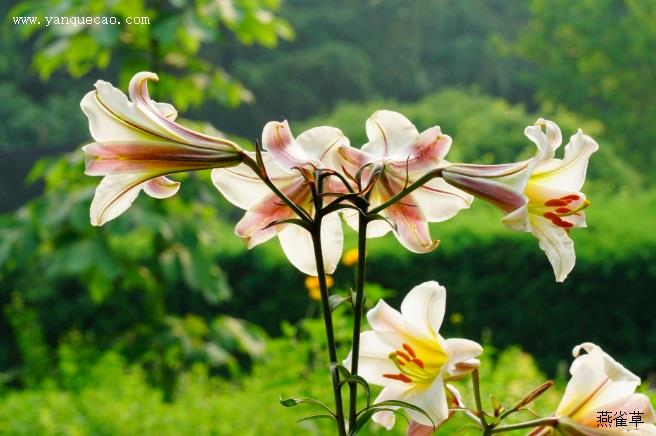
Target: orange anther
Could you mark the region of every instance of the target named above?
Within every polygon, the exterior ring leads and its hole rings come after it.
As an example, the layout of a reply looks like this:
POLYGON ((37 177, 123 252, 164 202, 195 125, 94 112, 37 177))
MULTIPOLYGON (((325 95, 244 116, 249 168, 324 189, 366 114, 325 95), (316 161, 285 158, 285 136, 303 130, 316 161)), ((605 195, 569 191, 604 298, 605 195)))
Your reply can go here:
POLYGON ((398 351, 395 353, 400 356, 407 361, 411 361, 412 359, 412 358, 402 351, 398 351))
POLYGON ((562 214, 570 213, 572 210, 570 208, 564 207, 559 207, 555 209, 556 214, 557 213, 564 213, 562 214))
POLYGON ((549 207, 558 206, 566 206, 573 200, 565 199, 550 199, 544 203, 544 205, 549 207))
POLYGON ((576 194, 572 194, 565 196, 561 197, 561 199, 572 200, 579 200, 580 198, 580 196, 576 194))
POLYGON ((555 220, 559 220, 561 218, 553 212, 545 212, 544 214, 543 212, 543 217, 553 221, 555 220))
POLYGON ((412 379, 404 374, 398 373, 400 374, 383 374, 382 376, 385 378, 397 380, 407 383, 411 383, 412 379))
POLYGON ((559 225, 564 228, 567 229, 569 229, 573 227, 573 224, 569 222, 562 220, 561 221, 559 225))
POLYGON ((403 343, 403 347, 413 358, 416 357, 416 353, 415 352, 409 344, 405 343, 403 343))
POLYGON ((416 365, 422 369, 424 369, 425 365, 424 365, 423 361, 418 358, 414 358, 413 361, 416 365))

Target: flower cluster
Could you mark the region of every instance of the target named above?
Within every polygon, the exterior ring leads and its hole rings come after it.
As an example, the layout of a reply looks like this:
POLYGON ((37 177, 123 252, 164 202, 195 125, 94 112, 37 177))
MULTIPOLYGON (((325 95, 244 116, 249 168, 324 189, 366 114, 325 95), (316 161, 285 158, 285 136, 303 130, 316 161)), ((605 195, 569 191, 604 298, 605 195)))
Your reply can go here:
POLYGON ((645 421, 635 428, 642 434, 656 434, 654 411, 646 396, 634 393, 641 380, 589 342, 575 348, 570 380, 564 396, 553 416, 527 423, 501 426, 502 418, 525 407, 552 384, 546 382, 502 415, 495 409, 493 422, 488 422, 480 401, 478 374, 480 345, 467 339, 443 338, 439 332, 445 313, 446 289, 433 280, 414 287, 402 301, 400 313, 381 300, 366 315, 371 330, 360 334, 365 282, 366 240, 392 232, 401 245, 412 252, 425 253, 439 245, 429 232, 429 223, 448 220, 470 206, 476 197, 493 204, 505 214, 501 221, 510 229, 534 234, 552 266, 557 281, 563 281, 576 264, 571 229, 586 226, 585 210, 591 203, 582 192, 589 157, 599 148, 594 140, 579 130, 564 148, 564 158, 554 157, 563 137, 555 122, 540 119, 524 133, 538 148, 531 159, 496 165, 452 163, 445 159, 453 140, 436 125, 421 132, 402 114, 385 110, 376 111, 365 123, 368 143, 356 148, 337 127, 318 126, 294 136, 287 122, 272 121, 265 125, 255 151, 246 151, 230 140, 197 132, 175 122, 177 113, 172 106, 149 99, 147 82, 158 78, 152 73, 136 73, 129 85, 129 97, 105 81, 97 81, 95 90, 85 95, 81 104, 95 142, 84 147, 89 175, 103 176, 91 205, 91 224, 101 226, 126 211, 142 190, 154 198, 168 198, 177 192, 180 184, 167 176, 176 172, 210 169, 213 184, 228 201, 246 212, 234 230, 251 248, 276 237, 291 264, 309 276, 306 285, 311 297, 322 302, 335 400, 335 411, 315 400, 280 400, 286 407, 309 401, 324 406, 335 419, 340 436, 355 434, 369 418, 389 429, 395 424, 395 414, 404 409, 411 419, 409 435, 429 435, 454 413, 463 412, 486 434, 533 427, 535 434, 613 434, 594 426, 596 413, 638 411, 645 421), (342 256, 344 239, 342 221, 358 233, 358 249, 349 251, 344 265, 357 265, 356 288, 349 296, 330 295, 331 277, 342 256), (353 348, 343 364, 338 363, 331 313, 337 305, 348 301, 354 308, 353 348), (478 405, 470 410, 449 381, 468 376, 472 378, 478 405), (367 406, 358 411, 358 384, 367 391, 367 406), (370 404, 369 383, 383 387, 374 404, 370 404), (343 410, 342 387, 349 387, 350 398, 348 414, 343 410))
POLYGON ((156 74, 143 72, 134 76, 129 87, 130 100, 107 82, 97 81, 96 90, 85 95, 81 105, 89 120, 90 131, 96 142, 83 148, 88 158, 87 174, 105 176, 97 189, 91 209, 91 224, 101 225, 123 213, 142 190, 156 198, 169 197, 177 192, 180 184, 165 176, 177 172, 213 168, 212 179, 218 190, 232 203, 247 212, 234 230, 251 248, 277 236, 284 252, 293 265, 308 275, 317 275, 310 234, 292 222, 299 212, 310 218, 315 215, 318 195, 344 205, 323 217, 321 237, 325 270, 330 273, 335 270, 342 253, 343 237, 340 215, 349 226, 357 231, 359 210, 348 203, 353 201, 352 193, 366 199, 367 209, 377 215, 367 226, 367 237, 380 237, 391 231, 405 248, 418 253, 430 251, 439 243, 430 236, 428 223, 447 220, 471 205, 474 196, 490 202, 506 213, 503 221, 510 229, 529 232, 536 236, 552 265, 557 281, 563 281, 575 264, 574 246, 569 234, 572 228, 585 226, 584 210, 590 203, 581 192, 589 157, 599 147, 593 139, 579 131, 565 147, 564 160, 553 157, 561 142, 561 131, 555 123, 541 119, 524 132, 539 148, 534 158, 515 163, 496 165, 453 164, 445 160, 453 140, 436 125, 420 133, 410 121, 399 113, 383 110, 375 112, 366 122, 367 143, 356 149, 338 128, 324 126, 313 128, 294 137, 287 122, 270 122, 263 128, 261 153, 247 152, 231 141, 206 135, 184 127, 174 121, 177 113, 171 105, 151 101, 147 89, 147 80, 157 80, 156 74), (281 202, 280 193, 293 204, 281 202), (259 168, 253 169, 257 157, 259 168))

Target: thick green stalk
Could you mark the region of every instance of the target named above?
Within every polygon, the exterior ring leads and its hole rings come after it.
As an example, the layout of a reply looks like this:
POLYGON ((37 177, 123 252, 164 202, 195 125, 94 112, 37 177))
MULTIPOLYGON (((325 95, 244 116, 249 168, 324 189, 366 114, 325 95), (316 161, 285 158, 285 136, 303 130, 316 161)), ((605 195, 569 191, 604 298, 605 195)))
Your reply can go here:
MULTIPOLYGON (((329 353, 331 368, 337 363, 337 356, 331 310, 329 302, 329 297, 324 266, 320 233, 321 231, 321 216, 317 216, 311 231, 317 269, 323 314, 329 353)), ((346 432, 344 422, 344 416, 341 389, 339 385, 339 376, 337 371, 332 371, 333 390, 335 400, 336 414, 339 436, 345 436, 346 432)))
POLYGON ((475 401, 478 418, 480 419, 482 427, 482 435, 486 435, 490 434, 490 427, 487 423, 482 405, 480 389, 480 378, 479 374, 478 369, 475 369, 471 375, 473 387, 475 401))
POLYGON ((535 427, 546 426, 552 426, 556 425, 558 421, 557 418, 551 417, 547 417, 521 423, 502 426, 497 427, 489 431, 490 434, 499 433, 516 430, 535 427))
MULTIPOLYGON (((358 371, 360 340, 361 324, 362 320, 364 296, 365 273, 366 261, 366 235, 368 220, 365 214, 360 213, 359 217, 358 236, 358 263, 356 284, 354 310, 354 321, 352 341, 352 363, 350 371, 353 375, 357 375, 358 371)), ((354 428, 356 420, 357 408, 357 383, 350 383, 349 424, 350 428, 354 428)))

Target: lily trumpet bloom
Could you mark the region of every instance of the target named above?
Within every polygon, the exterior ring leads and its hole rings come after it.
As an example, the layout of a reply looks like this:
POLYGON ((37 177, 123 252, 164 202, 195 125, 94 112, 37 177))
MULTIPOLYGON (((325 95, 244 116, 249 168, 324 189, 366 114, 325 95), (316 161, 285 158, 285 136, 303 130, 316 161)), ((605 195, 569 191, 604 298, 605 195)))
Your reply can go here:
POLYGON ((175 122, 177 112, 173 106, 165 103, 158 103, 150 99, 146 84, 150 80, 158 81, 157 75, 149 72, 141 72, 134 75, 129 84, 129 98, 106 81, 96 81, 96 89, 86 94, 81 102, 81 108, 88 118, 90 132, 95 141, 83 148, 87 158, 86 175, 105 176, 97 188, 91 205, 90 216, 92 225, 99 226, 117 217, 129 208, 141 190, 156 198, 166 198, 176 194, 180 184, 164 176, 172 173, 237 165, 242 159, 243 150, 236 144, 228 140, 207 135, 191 130, 175 122))
MULTIPOLYGON (((443 134, 438 126, 431 127, 420 134, 414 125, 400 113, 385 110, 381 110, 374 113, 366 122, 366 131, 369 142, 358 149, 343 146, 337 150, 345 171, 353 175, 366 166, 367 171, 362 174, 370 173, 373 166, 384 166, 372 190, 369 203, 372 209, 388 200, 429 172, 449 165, 443 158, 450 148, 452 142, 449 136, 443 134)), ((468 208, 473 200, 472 196, 448 184, 439 178, 433 178, 419 188, 388 207, 380 213, 388 222, 379 220, 369 223, 367 230, 367 237, 380 237, 392 230, 401 244, 411 251, 420 253, 430 251, 436 247, 439 241, 434 241, 430 236, 428 222, 439 222, 451 218, 464 208, 468 208)), ((344 213, 345 221, 357 231, 358 223, 357 213, 344 213)))
POLYGON ((554 415, 558 420, 557 426, 538 429, 531 434, 538 435, 556 434, 569 436, 580 435, 588 436, 603 435, 615 435, 624 433, 639 435, 656 435, 656 415, 647 395, 635 393, 635 389, 640 385, 641 379, 630 372, 596 345, 591 343, 584 343, 574 348, 573 353, 575 359, 570 368, 571 378, 566 388, 565 393, 554 415), (632 419, 632 415, 637 415, 638 419, 632 419))
MULTIPOLYGON (((399 400, 412 404, 425 411, 428 416, 414 410, 407 409, 408 416, 419 425, 436 427, 449 416, 445 381, 463 376, 477 367, 479 362, 476 358, 482 351, 482 347, 475 342, 465 339, 445 339, 438 333, 445 314, 446 289, 433 280, 414 287, 405 297, 398 312, 381 300, 367 314, 368 321, 373 330, 362 333, 360 338, 359 373, 367 382, 384 387, 376 401, 399 400)), ((373 420, 390 430, 394 425, 395 417, 392 411, 382 411, 373 415, 373 420)), ((343 363, 348 369, 351 364, 352 354, 343 363)))
POLYGON ((507 214, 502 221, 512 230, 530 232, 538 239, 540 248, 546 253, 558 282, 563 282, 575 265, 574 243, 569 234, 573 227, 586 227, 584 210, 591 204, 580 190, 584 183, 589 158, 598 148, 598 144, 580 130, 570 138, 570 142, 566 145, 563 159, 555 159, 555 152, 562 142, 561 131, 555 123, 539 118, 535 125, 525 128, 525 135, 536 144, 538 151, 533 158, 522 162, 500 165, 482 165, 454 164, 444 169, 442 175, 445 181, 495 205, 507 214))
MULTIPOLYGON (((297 218, 295 211, 270 190, 248 165, 243 164, 230 168, 215 169, 212 173, 212 179, 216 187, 231 203, 247 211, 235 228, 235 233, 246 241, 249 249, 277 235, 283 251, 293 265, 305 274, 312 276, 318 276, 311 236, 309 232, 297 225, 281 221, 297 218)), ((294 203, 312 216, 315 212, 311 186, 305 175, 319 168, 332 169, 333 156, 338 145, 348 147, 349 141, 338 128, 323 126, 310 129, 294 138, 286 121, 266 123, 262 135, 262 145, 268 151, 261 154, 268 179, 294 203)), ((321 236, 325 271, 330 274, 334 271, 341 257, 343 244, 342 226, 338 213, 334 211, 323 218, 321 236)), ((347 190, 329 177, 325 179, 325 191, 338 192, 347 190)), ((254 160, 254 153, 248 155, 254 160)))

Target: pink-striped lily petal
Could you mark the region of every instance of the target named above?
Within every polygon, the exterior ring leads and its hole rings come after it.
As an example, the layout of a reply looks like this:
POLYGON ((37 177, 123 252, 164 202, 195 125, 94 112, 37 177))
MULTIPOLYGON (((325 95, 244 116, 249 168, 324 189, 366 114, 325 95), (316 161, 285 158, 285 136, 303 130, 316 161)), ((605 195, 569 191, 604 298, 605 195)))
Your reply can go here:
POLYGON ((145 172, 164 174, 184 171, 206 169, 234 165, 241 161, 241 156, 237 154, 226 154, 225 152, 201 148, 170 142, 161 142, 108 141, 93 143, 83 147, 86 159, 86 175, 92 175, 125 174, 145 172))
MULTIPOLYGON (((80 105, 82 110, 89 120, 89 129, 92 136, 97 142, 110 141, 141 141, 146 140, 161 141, 165 135, 157 133, 158 127, 135 106, 124 93, 107 82, 99 80, 95 83, 96 90, 88 93, 83 97, 80 105)), ((155 103, 158 113, 163 117, 174 120, 178 113, 171 105, 164 103, 155 103)))
POLYGON ((378 157, 382 157, 391 156, 398 151, 414 142, 419 134, 414 125, 405 117, 397 112, 385 110, 378 110, 366 121, 366 131, 369 142, 362 146, 362 151, 378 157))
MULTIPOLYGON (((263 183, 250 167, 245 164, 241 164, 233 167, 213 169, 211 176, 214 185, 227 200, 238 207, 245 210, 249 209, 258 203, 265 197, 271 194, 271 189, 263 183)), ((264 152, 261 156, 269 179, 278 187, 288 186, 295 180, 299 179, 299 173, 294 170, 288 171, 281 168, 276 164, 273 158, 268 152, 264 152)), ((255 153, 247 152, 245 153, 255 160, 255 153)))
MULTIPOLYGON (((294 211, 280 200, 275 194, 271 193, 265 197, 259 202, 248 210, 244 216, 238 223, 235 229, 235 233, 240 237, 246 240, 249 249, 270 239, 276 235, 281 229, 282 225, 270 225, 277 221, 296 218, 294 211)), ((294 182, 281 190, 289 199, 297 204, 306 206, 311 197, 311 193, 309 188, 302 179, 294 182)))
POLYGON ((295 167, 300 167, 307 163, 308 159, 304 151, 299 144, 295 141, 288 124, 287 121, 279 122, 271 121, 266 124, 263 130, 262 137, 262 145, 273 157, 280 166, 286 169, 291 169, 295 167))
POLYGON ((338 149, 343 148, 350 149, 350 143, 341 130, 333 127, 325 126, 320 126, 308 130, 300 134, 295 140, 299 147, 303 150, 306 160, 312 161, 315 165, 334 170, 340 171, 341 167, 339 163, 339 158, 337 153, 338 149))
POLYGON ((107 222, 117 217, 130 207, 134 200, 136 199, 144 184, 151 176, 140 174, 120 174, 118 175, 110 175, 103 178, 97 187, 95 193, 90 209, 90 221, 93 226, 102 226, 107 222))
POLYGON ((431 238, 429 231, 428 223, 424 214, 420 207, 414 200, 410 194, 400 202, 394 204, 388 208, 388 213, 391 220, 395 223, 396 227, 394 234, 402 245, 412 252, 421 253, 429 252, 436 248, 440 242, 431 238))
POLYGON ((148 195, 154 198, 161 199, 168 198, 176 194, 180 187, 180 183, 172 180, 164 176, 160 176, 153 179, 148 180, 144 185, 144 192, 148 195))
POLYGON ((194 131, 174 122, 170 118, 161 112, 161 108, 155 102, 150 99, 147 87, 148 80, 158 81, 158 77, 155 73, 147 72, 141 72, 134 75, 131 80, 129 86, 129 93, 130 97, 137 109, 151 121, 156 127, 153 133, 158 136, 184 143, 193 144, 199 147, 207 147, 230 152, 241 151, 241 148, 231 141, 194 131))
POLYGON ((105 176, 97 188, 90 212, 92 225, 101 225, 118 216, 130 206, 142 188, 150 195, 157 198, 167 198, 179 191, 179 184, 162 176, 178 172, 238 165, 242 160, 243 152, 237 144, 221 138, 216 138, 193 131, 174 122, 178 112, 171 105, 150 100, 147 89, 147 80, 158 80, 154 73, 141 72, 131 79, 129 93, 132 101, 118 89, 103 81, 97 81, 95 91, 87 93, 81 102, 81 108, 88 118, 90 132, 96 142, 83 147, 87 160, 86 174, 105 176))
POLYGON ((443 135, 439 126, 434 126, 424 131, 409 144, 402 149, 398 151, 392 156, 393 162, 392 164, 397 171, 403 174, 407 172, 411 179, 415 179, 429 171, 444 166, 443 157, 447 154, 451 146, 452 142, 451 138, 447 135, 443 135))
POLYGON ((407 432, 407 436, 429 436, 433 434, 435 430, 433 426, 428 426, 421 424, 416 421, 411 421, 408 427, 407 432))
POLYGON ((475 195, 488 201, 504 211, 508 213, 520 208, 529 202, 523 193, 523 189, 519 190, 515 189, 510 185, 494 179, 479 177, 468 176, 452 171, 451 167, 447 167, 442 174, 443 179, 452 185, 462 190, 475 195))

